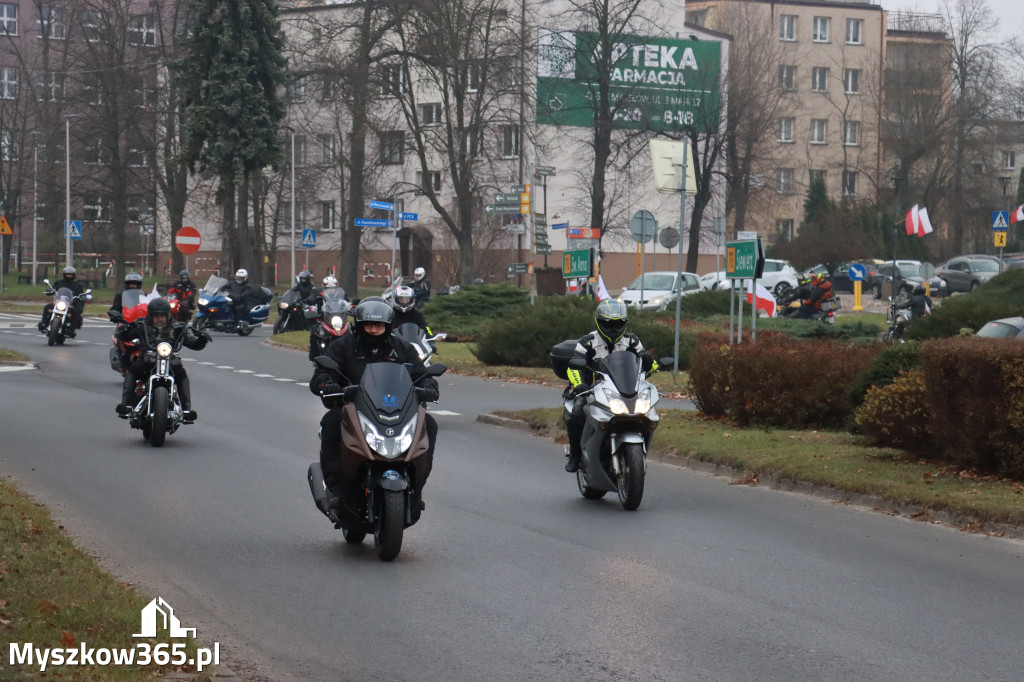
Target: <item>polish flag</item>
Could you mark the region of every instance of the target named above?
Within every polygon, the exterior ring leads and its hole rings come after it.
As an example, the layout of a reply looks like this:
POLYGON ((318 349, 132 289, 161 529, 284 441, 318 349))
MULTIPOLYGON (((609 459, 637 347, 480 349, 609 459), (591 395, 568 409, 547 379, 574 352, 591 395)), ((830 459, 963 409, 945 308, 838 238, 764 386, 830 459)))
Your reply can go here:
POLYGON ((919 212, 919 208, 916 203, 911 210, 907 213, 905 221, 905 227, 907 236, 915 235, 918 231, 920 219, 919 212))
POLYGON ((1024 221, 1024 203, 1011 213, 1009 224, 1013 224, 1020 221, 1024 221))
POLYGON ((601 275, 598 276, 597 300, 600 301, 607 300, 611 298, 601 275))
POLYGON ((933 228, 929 218, 928 213, 926 208, 921 208, 919 212, 919 219, 918 223, 917 236, 922 237, 933 232, 933 228))
MULTIPOLYGON (((759 283, 757 283, 756 308, 765 312, 767 317, 774 317, 777 307, 775 298, 769 290, 759 283)), ((752 282, 747 279, 747 303, 753 303, 754 297, 752 290, 752 282)))

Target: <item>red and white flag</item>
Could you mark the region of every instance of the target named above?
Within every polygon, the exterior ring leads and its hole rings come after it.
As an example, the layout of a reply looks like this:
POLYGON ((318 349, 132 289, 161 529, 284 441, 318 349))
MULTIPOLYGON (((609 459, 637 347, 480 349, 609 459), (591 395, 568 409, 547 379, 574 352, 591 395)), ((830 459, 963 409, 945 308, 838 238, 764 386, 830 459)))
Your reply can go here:
POLYGON ((1012 212, 1010 218, 1009 223, 1013 224, 1020 221, 1024 221, 1024 204, 1023 204, 1012 212))
POLYGON ((917 233, 919 218, 919 208, 917 204, 915 204, 912 209, 909 210, 906 216, 905 222, 905 226, 907 237, 917 233))
POLYGON ((911 210, 906 214, 905 224, 906 234, 922 237, 934 231, 927 212, 927 209, 915 204, 911 210))
MULTIPOLYGON (((765 312, 767 317, 774 317, 777 305, 776 300, 770 291, 758 282, 756 292, 756 308, 765 312)), ((747 279, 747 303, 753 303, 754 297, 752 290, 752 282, 747 279)))

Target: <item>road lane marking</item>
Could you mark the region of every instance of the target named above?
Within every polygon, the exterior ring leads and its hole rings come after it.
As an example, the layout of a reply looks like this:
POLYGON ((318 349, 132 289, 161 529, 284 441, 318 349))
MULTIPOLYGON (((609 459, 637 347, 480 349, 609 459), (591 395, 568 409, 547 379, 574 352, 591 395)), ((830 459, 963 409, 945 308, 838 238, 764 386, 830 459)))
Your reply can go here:
POLYGON ((260 378, 274 378, 274 375, 268 374, 256 374, 253 376, 260 378))
POLYGON ((461 416, 461 413, 445 410, 437 410, 431 409, 428 410, 429 414, 443 416, 461 416))
POLYGON ((215 366, 216 369, 230 370, 234 370, 235 368, 231 366, 221 365, 219 366, 215 366))
POLYGON ((274 381, 283 382, 294 382, 294 380, 290 378, 282 378, 278 377, 273 379, 274 381))

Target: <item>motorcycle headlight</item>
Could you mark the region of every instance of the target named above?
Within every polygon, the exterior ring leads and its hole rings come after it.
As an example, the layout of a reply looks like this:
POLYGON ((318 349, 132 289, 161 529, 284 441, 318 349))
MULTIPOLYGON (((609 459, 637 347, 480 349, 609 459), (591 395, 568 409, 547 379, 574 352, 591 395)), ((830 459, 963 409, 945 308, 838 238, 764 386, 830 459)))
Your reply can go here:
POLYGON ((64 312, 67 308, 67 303, 63 301, 59 301, 55 304, 55 308, 59 311, 64 312))
POLYGON ((198 300, 198 304, 201 305, 207 305, 209 301, 208 299, 204 297, 200 297, 198 300))
POLYGON ((645 414, 650 410, 652 405, 651 398, 651 389, 647 388, 640 392, 635 404, 635 414, 645 414))
POLYGON ((287 310, 289 306, 289 304, 285 302, 281 301, 283 302, 279 302, 279 309, 282 310, 287 310))
POLYGON ((170 343, 166 342, 162 342, 157 345, 156 351, 158 355, 163 358, 169 357, 172 352, 172 347, 170 343))
POLYGON ((341 331, 344 326, 344 318, 339 315, 335 315, 330 318, 330 324, 332 328, 336 331, 341 331))
POLYGON ((393 459, 400 456, 411 447, 419 416, 415 415, 397 436, 391 436, 383 435, 379 432, 374 424, 361 414, 357 413, 362 431, 368 445, 373 451, 388 459, 393 459))
POLYGON ((619 415, 624 414, 628 414, 629 410, 619 394, 609 390, 605 389, 604 394, 608 405, 607 409, 614 414, 619 415))

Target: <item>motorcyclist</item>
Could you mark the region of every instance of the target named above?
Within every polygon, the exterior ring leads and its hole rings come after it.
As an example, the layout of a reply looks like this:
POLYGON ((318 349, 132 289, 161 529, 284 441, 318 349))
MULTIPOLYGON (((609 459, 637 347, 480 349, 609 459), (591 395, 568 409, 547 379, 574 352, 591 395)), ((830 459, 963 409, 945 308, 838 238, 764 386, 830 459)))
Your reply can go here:
POLYGON ((312 275, 308 270, 302 270, 298 276, 298 283, 290 290, 298 293, 301 301, 306 305, 312 305, 316 303, 318 296, 318 292, 313 284, 312 275))
POLYGON ((414 292, 412 288, 405 286, 399 286, 395 291, 393 302, 394 314, 394 319, 393 326, 396 328, 403 324, 410 323, 416 324, 429 335, 430 333, 427 323, 423 315, 416 307, 416 300, 414 292))
POLYGON ((917 283, 914 287, 908 300, 896 306, 897 309, 909 309, 911 312, 911 320, 931 314, 932 304, 932 300, 926 294, 924 284, 917 283))
MULTIPOLYGON (((310 336, 308 354, 310 361, 314 361, 316 357, 322 355, 320 341, 330 335, 323 330, 321 324, 314 324, 310 331, 310 336)), ((317 293, 316 307, 320 316, 324 317, 324 302, 323 291, 332 288, 339 287, 338 281, 334 276, 328 275, 322 281, 323 289, 317 293)), ((349 311, 344 314, 348 315, 349 311)))
POLYGON ((797 276, 797 286, 786 290, 777 300, 777 306, 780 311, 780 316, 792 316, 800 309, 797 307, 788 307, 795 301, 809 298, 811 294, 811 285, 813 276, 808 274, 801 274, 797 276))
MULTIPOLYGON (((211 338, 207 333, 198 331, 189 325, 171 320, 170 303, 161 297, 149 302, 146 316, 119 330, 116 334, 119 340, 123 342, 138 338, 143 340, 141 345, 145 348, 153 348, 161 341, 166 341, 174 345, 180 335, 184 335, 183 345, 193 350, 202 350, 211 338)), ((151 361, 143 354, 132 362, 125 376, 121 403, 116 406, 116 413, 126 419, 137 403, 134 394, 136 382, 145 378, 151 366, 151 361)), ((194 422, 198 414, 192 410, 189 378, 179 357, 171 362, 171 368, 178 391, 185 422, 194 422)))
MULTIPOLYGON (((143 278, 139 273, 134 272, 130 272, 125 275, 123 282, 124 286, 124 290, 135 289, 137 290, 142 288, 143 278)), ((110 310, 115 311, 119 314, 123 315, 123 310, 122 299, 123 291, 116 293, 110 310)))
POLYGON ((239 268, 236 272, 234 281, 230 282, 228 286, 228 294, 232 300, 232 305, 236 322, 240 321, 244 318, 247 311, 254 305, 255 291, 253 285, 248 282, 248 274, 247 270, 243 268, 239 268))
POLYGON ((820 313, 822 302, 833 298, 834 294, 831 283, 827 279, 825 273, 817 273, 813 278, 810 287, 810 293, 808 297, 803 299, 799 310, 795 317, 802 319, 812 319, 816 313, 820 313))
POLYGON ((416 308, 421 308, 429 301, 431 293, 430 283, 426 276, 424 267, 417 267, 414 271, 414 282, 412 287, 415 297, 415 302, 416 308))
MULTIPOLYGON (((403 363, 410 367, 414 377, 424 367, 416 351, 405 342, 391 334, 394 312, 391 306, 381 297, 366 297, 354 311, 354 333, 346 334, 336 339, 328 346, 325 356, 338 363, 341 377, 318 364, 309 384, 311 392, 321 397, 328 411, 321 420, 321 436, 320 459, 326 485, 334 495, 339 495, 352 481, 346 479, 341 468, 341 428, 343 400, 340 396, 328 398, 323 396, 343 393, 344 387, 338 380, 354 385, 359 384, 367 364, 377 362, 403 363)), ((425 426, 429 441, 429 446, 417 475, 417 489, 421 491, 431 469, 437 431, 436 421, 427 414, 425 426)), ((439 394, 438 383, 431 377, 423 377, 416 381, 420 400, 436 401, 439 394)))
MULTIPOLYGON (((81 284, 76 278, 76 271, 74 267, 69 266, 64 268, 62 279, 58 281, 48 293, 52 294, 62 288, 69 289, 75 297, 81 295, 84 290, 81 284)), ((72 326, 69 337, 75 338, 77 329, 82 327, 82 313, 84 309, 84 300, 76 298, 69 309, 72 320, 72 326)), ((53 309, 55 304, 51 302, 44 306, 43 315, 38 327, 40 332, 45 333, 49 327, 53 309)))
POLYGON ((644 372, 651 373, 658 369, 658 362, 645 350, 637 335, 624 331, 628 320, 628 310, 626 304, 609 298, 599 303, 595 311, 595 322, 597 329, 580 338, 575 349, 575 356, 587 361, 588 369, 580 371, 571 368, 567 372, 570 384, 563 393, 564 398, 574 397, 573 407, 566 421, 570 452, 565 468, 569 472, 577 472, 582 454, 581 439, 585 421, 584 409, 585 400, 581 393, 589 390, 594 382, 594 372, 590 369, 595 361, 607 357, 611 352, 627 350, 637 354, 644 372))
POLYGON ((188 269, 179 272, 179 280, 168 290, 168 294, 176 296, 179 301, 179 305, 185 306, 186 316, 186 321, 191 315, 191 311, 195 309, 195 296, 197 292, 197 286, 191 281, 188 269))

